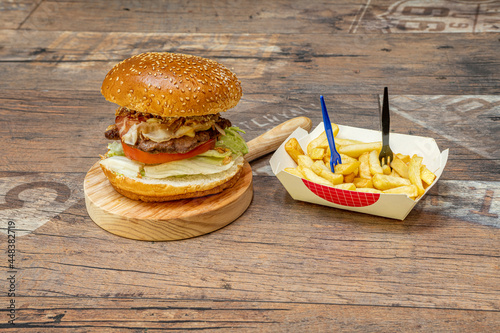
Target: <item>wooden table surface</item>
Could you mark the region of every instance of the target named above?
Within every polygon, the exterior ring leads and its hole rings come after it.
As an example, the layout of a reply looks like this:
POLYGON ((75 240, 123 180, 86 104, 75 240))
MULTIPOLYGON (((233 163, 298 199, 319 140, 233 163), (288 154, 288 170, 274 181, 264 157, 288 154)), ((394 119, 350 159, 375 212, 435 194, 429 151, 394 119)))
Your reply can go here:
POLYGON ((500 330, 500 148, 500 2, 444 0, 196 1, 0 0, 0 134, 3 141, 0 168, 1 265, 0 330, 7 332, 150 332, 162 329, 234 332, 492 332, 500 330), (439 182, 402 222, 292 200, 270 169, 270 154, 252 162, 255 195, 249 209, 233 223, 214 233, 188 240, 169 242, 140 242, 117 237, 99 228, 86 214, 82 182, 88 170, 106 150, 105 128, 113 122, 115 106, 100 95, 101 81, 114 64, 129 56, 148 51, 182 52, 212 58, 232 69, 241 80, 245 96, 226 117, 246 131, 246 141, 295 116, 308 116, 315 126, 322 121, 318 95, 324 94, 334 123, 379 130, 379 105, 384 86, 389 86, 393 132, 434 138, 441 150, 450 149, 448 164, 439 182))

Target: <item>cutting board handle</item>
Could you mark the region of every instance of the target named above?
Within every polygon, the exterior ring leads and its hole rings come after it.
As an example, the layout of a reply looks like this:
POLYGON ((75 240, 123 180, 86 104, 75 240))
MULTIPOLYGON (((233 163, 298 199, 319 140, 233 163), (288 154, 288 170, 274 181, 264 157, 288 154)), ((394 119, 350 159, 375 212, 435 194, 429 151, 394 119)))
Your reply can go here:
POLYGON ((261 135, 246 143, 248 144, 249 152, 245 155, 245 159, 250 162, 260 157, 276 150, 289 135, 298 128, 300 127, 309 132, 312 127, 312 121, 306 117, 297 117, 284 122, 261 135))

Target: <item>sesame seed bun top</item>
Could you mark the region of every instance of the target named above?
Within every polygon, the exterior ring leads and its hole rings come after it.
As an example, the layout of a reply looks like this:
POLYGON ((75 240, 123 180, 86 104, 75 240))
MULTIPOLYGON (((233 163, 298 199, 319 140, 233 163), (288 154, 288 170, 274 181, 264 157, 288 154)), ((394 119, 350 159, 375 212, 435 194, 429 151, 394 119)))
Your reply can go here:
POLYGON ((124 60, 113 67, 106 76, 101 87, 101 92, 107 100, 132 110, 164 117, 183 117, 213 114, 225 111, 236 106, 242 95, 241 83, 233 73, 221 64, 211 60, 191 55, 168 53, 143 53, 124 60))

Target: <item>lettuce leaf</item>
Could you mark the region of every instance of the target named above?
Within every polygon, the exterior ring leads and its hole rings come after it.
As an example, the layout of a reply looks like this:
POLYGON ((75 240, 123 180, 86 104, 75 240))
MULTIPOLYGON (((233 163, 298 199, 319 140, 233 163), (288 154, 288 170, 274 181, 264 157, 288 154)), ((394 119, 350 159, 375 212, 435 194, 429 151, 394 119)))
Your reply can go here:
POLYGON ((119 156, 125 156, 121 142, 121 141, 117 140, 119 141, 113 141, 110 143, 108 143, 108 151, 106 156, 108 157, 119 156))
POLYGON ((234 154, 243 155, 248 154, 248 147, 245 141, 238 132, 246 133, 236 126, 232 126, 225 129, 225 135, 222 135, 216 144, 216 147, 224 147, 229 148, 234 154))
POLYGON ((144 167, 145 177, 159 179, 175 176, 198 175, 208 175, 222 172, 231 168, 235 160, 231 160, 228 164, 223 164, 223 159, 196 156, 188 159, 181 160, 155 165, 145 165, 144 167))

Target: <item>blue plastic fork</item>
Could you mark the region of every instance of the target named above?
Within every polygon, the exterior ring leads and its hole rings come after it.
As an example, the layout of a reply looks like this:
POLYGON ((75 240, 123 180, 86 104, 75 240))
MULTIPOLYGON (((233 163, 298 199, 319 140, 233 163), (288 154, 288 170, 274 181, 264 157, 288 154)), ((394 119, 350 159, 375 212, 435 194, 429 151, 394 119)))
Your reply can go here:
POLYGON ((330 168, 332 172, 335 172, 334 167, 338 164, 342 164, 341 156, 336 150, 334 138, 332 129, 331 124, 324 100, 322 94, 320 97, 322 109, 323 121, 325 130, 329 145, 331 153, 330 158, 330 168))

